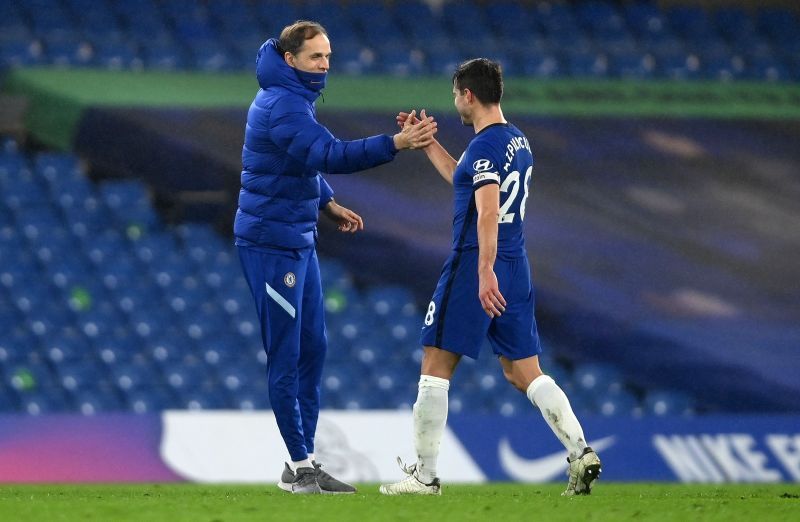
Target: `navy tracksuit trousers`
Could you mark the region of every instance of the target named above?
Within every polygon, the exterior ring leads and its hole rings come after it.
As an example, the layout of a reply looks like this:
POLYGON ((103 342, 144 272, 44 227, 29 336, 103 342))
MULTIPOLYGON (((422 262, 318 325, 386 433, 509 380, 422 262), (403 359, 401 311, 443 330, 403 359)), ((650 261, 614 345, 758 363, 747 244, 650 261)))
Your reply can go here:
POLYGON ((302 460, 314 451, 314 440, 320 406, 320 383, 327 346, 322 290, 318 260, 314 247, 297 250, 287 250, 240 246, 238 250, 244 273, 254 297, 261 327, 263 345, 267 355, 267 367, 270 401, 281 434, 293 462, 302 460))

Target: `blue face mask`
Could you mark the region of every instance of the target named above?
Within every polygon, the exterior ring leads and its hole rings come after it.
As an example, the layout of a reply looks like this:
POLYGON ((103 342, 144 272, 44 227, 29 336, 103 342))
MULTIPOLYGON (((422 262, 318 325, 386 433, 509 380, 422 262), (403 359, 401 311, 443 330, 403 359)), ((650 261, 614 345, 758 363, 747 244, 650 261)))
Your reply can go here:
POLYGON ((326 87, 327 72, 323 73, 319 73, 307 72, 295 69, 298 78, 302 84, 313 91, 319 92, 326 87))

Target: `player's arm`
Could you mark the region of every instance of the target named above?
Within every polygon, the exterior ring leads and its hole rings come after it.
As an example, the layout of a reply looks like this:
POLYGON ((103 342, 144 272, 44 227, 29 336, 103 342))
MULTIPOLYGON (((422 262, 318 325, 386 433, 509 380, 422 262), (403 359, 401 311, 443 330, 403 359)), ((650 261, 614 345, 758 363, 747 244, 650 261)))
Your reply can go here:
POLYGON ((434 139, 431 144, 423 149, 429 160, 434 166, 439 173, 449 184, 453 185, 453 177, 457 164, 456 160, 450 155, 438 141, 434 139))
MULTIPOLYGON (((429 160, 434 166, 438 172, 448 183, 453 184, 453 176, 457 162, 437 140, 433 138, 430 144, 423 149, 429 160)), ((401 112, 397 115, 397 121, 400 128, 404 127, 410 115, 409 113, 401 112)), ((420 115, 423 120, 427 117, 423 108, 420 115)), ((415 124, 420 120, 414 117, 411 122, 415 124)))
POLYGON ((489 183, 477 188, 474 194, 476 207, 478 212, 477 229, 479 248, 478 270, 479 284, 479 297, 482 307, 489 317, 498 317, 505 311, 506 302, 499 289, 499 285, 493 268, 497 253, 498 227, 500 192, 498 183, 489 183))

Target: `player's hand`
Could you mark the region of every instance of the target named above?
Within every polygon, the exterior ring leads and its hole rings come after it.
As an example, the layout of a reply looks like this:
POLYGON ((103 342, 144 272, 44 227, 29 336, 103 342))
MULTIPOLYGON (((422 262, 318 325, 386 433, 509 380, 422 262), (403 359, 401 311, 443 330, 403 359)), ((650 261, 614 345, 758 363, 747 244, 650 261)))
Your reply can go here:
POLYGON ((346 208, 331 200, 323 209, 326 216, 337 225, 338 230, 342 232, 356 233, 358 231, 364 229, 363 221, 361 217, 350 209, 346 208))
POLYGON ((483 309, 490 318, 499 317, 505 310, 506 302, 500 291, 496 275, 492 269, 488 269, 479 271, 479 298, 483 309))
MULTIPOLYGON (((402 130, 409 116, 409 113, 403 112, 399 112, 396 118, 397 123, 400 129, 402 130)), ((419 118, 414 118, 410 123, 415 124, 420 121, 419 118)), ((424 108, 422 112, 424 115, 424 108)))
POLYGON ((393 136, 395 146, 398 150, 407 149, 417 149, 426 147, 434 142, 434 135, 437 131, 437 123, 433 117, 426 116, 424 110, 421 112, 421 118, 417 118, 415 109, 408 114, 405 120, 401 131, 393 136))

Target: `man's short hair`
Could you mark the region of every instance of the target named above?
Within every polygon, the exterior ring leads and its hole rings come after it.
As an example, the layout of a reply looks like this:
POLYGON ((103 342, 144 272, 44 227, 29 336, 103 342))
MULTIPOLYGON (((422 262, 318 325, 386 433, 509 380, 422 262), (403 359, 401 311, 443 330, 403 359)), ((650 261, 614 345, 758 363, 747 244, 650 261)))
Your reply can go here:
POLYGON ((323 34, 327 36, 327 32, 323 26, 317 22, 304 20, 299 20, 285 27, 282 31, 279 38, 279 47, 282 53, 288 52, 295 55, 301 50, 306 40, 311 39, 319 34, 323 34))
POLYGON ((464 62, 460 64, 453 75, 453 86, 460 91, 468 88, 482 104, 499 104, 503 93, 503 84, 502 73, 500 64, 485 58, 476 58, 464 62))

